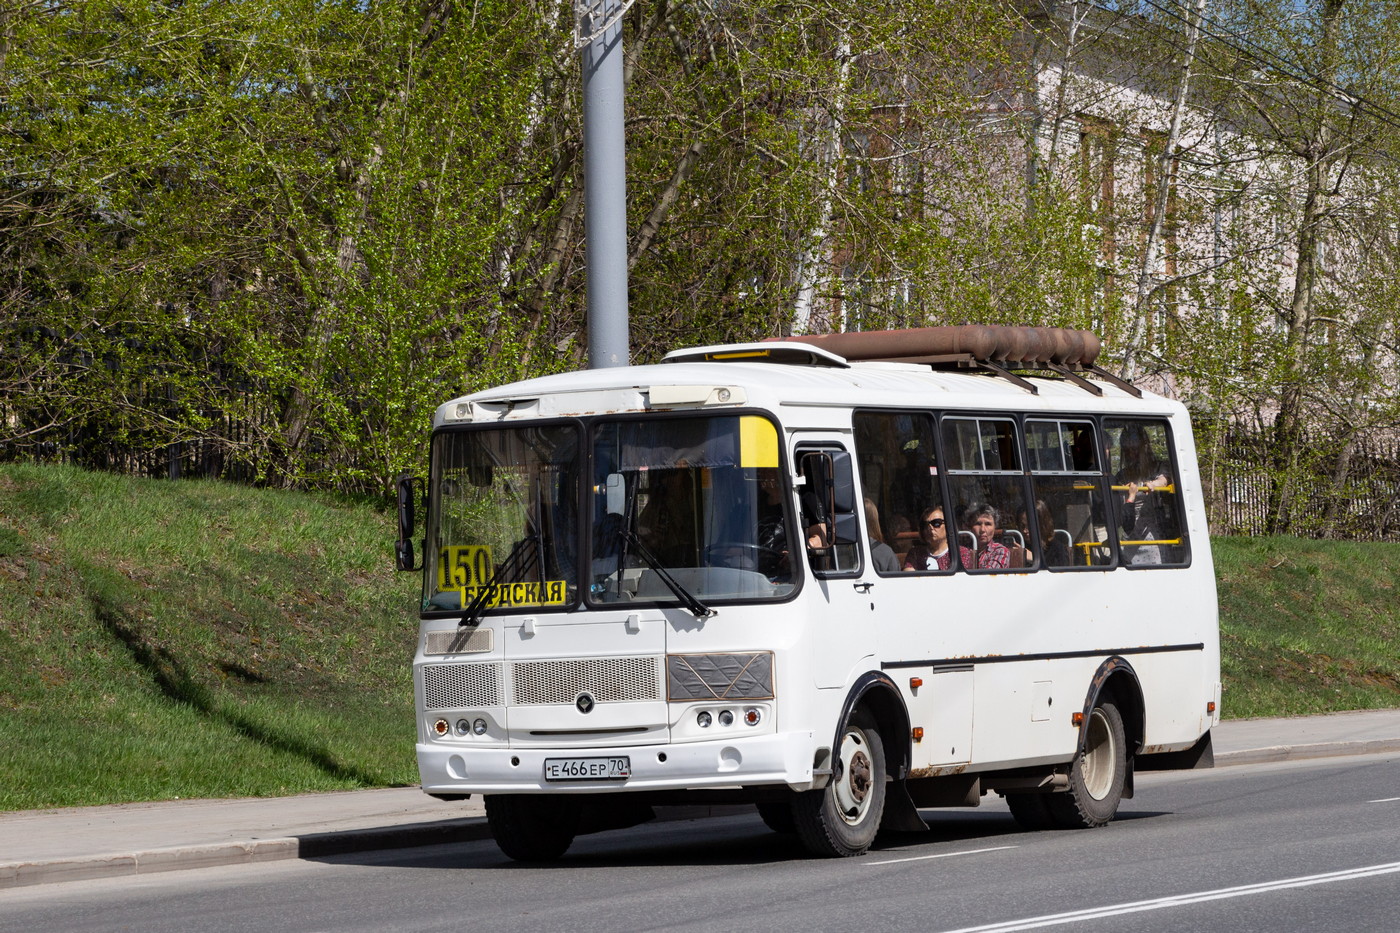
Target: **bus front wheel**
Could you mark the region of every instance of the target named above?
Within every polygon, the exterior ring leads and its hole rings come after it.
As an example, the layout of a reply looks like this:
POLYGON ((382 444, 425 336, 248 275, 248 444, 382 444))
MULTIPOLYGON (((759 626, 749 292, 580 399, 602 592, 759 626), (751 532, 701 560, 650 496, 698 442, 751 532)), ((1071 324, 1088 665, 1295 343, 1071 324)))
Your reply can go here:
POLYGON ((811 853, 828 857, 849 857, 864 854, 874 841, 883 813, 886 789, 885 758, 882 741, 872 719, 865 713, 857 710, 842 729, 835 770, 827 787, 794 795, 792 803, 794 823, 799 838, 811 853))
POLYGON ((484 801, 488 823, 495 841, 504 854, 515 861, 532 862, 549 861, 560 858, 571 845, 578 828, 579 806, 570 806, 569 798, 534 795, 505 794, 485 796, 484 801))
POLYGON ((1068 791, 1045 796, 1045 803, 1056 825, 1066 828, 1089 828, 1101 826, 1112 820, 1116 814, 1125 787, 1128 764, 1126 735, 1121 715, 1112 700, 1102 699, 1092 708, 1086 728, 1084 746, 1071 766, 1068 791))

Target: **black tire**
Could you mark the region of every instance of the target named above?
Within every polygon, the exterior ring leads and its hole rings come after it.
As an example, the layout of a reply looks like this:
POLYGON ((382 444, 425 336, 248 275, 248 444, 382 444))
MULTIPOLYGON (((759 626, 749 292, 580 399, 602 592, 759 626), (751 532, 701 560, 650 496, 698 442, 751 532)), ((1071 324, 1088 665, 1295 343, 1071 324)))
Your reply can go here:
POLYGON ((487 819, 495 841, 504 854, 516 861, 531 862, 551 861, 560 858, 571 845, 578 829, 580 809, 576 802, 564 797, 508 794, 504 795, 489 795, 484 798, 487 819))
POLYGON ((886 788, 885 758, 881 739, 873 721, 858 710, 842 729, 837 751, 835 772, 825 788, 793 795, 792 810, 796 831, 807 850, 822 857, 849 857, 863 855, 873 842, 879 829, 884 807, 886 788))
POLYGON ((1054 828, 1057 824, 1047 805, 1050 794, 1042 793, 1005 793, 1005 799, 1012 815, 1019 826, 1027 831, 1038 831, 1054 828))
POLYGON ((1046 805, 1056 825, 1063 828, 1092 828, 1106 825, 1116 814, 1126 781, 1128 762, 1126 734, 1121 716, 1115 704, 1109 699, 1101 699, 1092 710, 1085 728, 1084 749, 1076 757, 1071 767, 1067 792, 1046 795, 1046 805))
POLYGON ((793 814, 791 802, 786 800, 764 801, 756 804, 757 811, 765 825, 774 832, 781 834, 790 835, 797 832, 795 820, 793 814))

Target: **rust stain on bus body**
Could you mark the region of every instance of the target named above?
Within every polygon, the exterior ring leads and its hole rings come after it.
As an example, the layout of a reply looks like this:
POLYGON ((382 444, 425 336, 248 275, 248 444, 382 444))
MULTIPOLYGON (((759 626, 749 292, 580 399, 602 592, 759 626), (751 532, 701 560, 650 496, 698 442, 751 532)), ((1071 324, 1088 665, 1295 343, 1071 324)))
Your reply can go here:
POLYGON ((917 779, 946 776, 953 776, 967 772, 970 763, 962 763, 957 765, 941 766, 931 766, 923 768, 911 769, 908 773, 906 779, 917 779))

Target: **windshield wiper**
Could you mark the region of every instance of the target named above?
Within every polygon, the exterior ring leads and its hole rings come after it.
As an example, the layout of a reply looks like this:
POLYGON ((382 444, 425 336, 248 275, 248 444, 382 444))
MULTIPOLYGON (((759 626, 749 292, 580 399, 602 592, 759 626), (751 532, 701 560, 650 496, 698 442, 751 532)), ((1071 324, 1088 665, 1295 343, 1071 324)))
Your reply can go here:
POLYGON ((671 591, 685 608, 693 614, 697 620, 703 620, 716 615, 717 611, 708 607, 670 575, 668 571, 658 558, 645 546, 635 532, 624 528, 619 531, 620 537, 634 548, 637 554, 671 591))
POLYGON ((457 627, 475 626, 480 623, 485 607, 500 585, 498 581, 507 576, 523 576, 539 559, 541 548, 540 539, 538 533, 531 533, 516 544, 505 560, 496 568, 488 579, 477 591, 457 627), (522 563, 528 545, 535 545, 530 551, 530 558, 522 563), (521 567, 514 566, 521 561, 521 567))

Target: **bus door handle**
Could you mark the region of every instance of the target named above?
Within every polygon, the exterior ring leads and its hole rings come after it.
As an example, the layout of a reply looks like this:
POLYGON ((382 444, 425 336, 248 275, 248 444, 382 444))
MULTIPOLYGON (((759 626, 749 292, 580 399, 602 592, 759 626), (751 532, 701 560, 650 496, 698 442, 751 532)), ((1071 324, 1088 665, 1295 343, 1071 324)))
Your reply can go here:
POLYGON ((860 581, 853 584, 854 589, 861 594, 868 594, 874 584, 872 582, 860 581))

